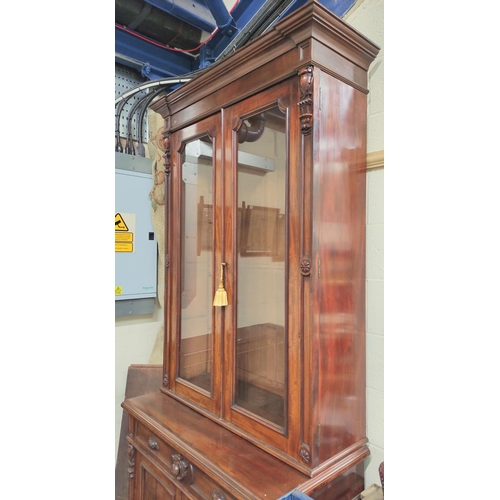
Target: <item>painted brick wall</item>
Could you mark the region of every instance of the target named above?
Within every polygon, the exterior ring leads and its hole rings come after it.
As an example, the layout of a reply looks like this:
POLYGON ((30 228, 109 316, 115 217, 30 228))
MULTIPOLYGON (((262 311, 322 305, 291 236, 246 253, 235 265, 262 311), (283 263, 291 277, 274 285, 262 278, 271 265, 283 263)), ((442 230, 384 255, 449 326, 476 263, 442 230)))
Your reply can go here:
MULTIPOLYGON (((367 357, 367 433, 371 455, 365 462, 365 488, 375 483, 380 485, 378 467, 384 459, 384 169, 368 170, 367 179, 367 265, 366 269, 367 357)), ((381 48, 380 53, 370 67, 369 74, 368 122, 367 153, 384 151, 384 52, 383 48, 384 34, 384 0, 359 0, 344 17, 345 21, 366 36, 381 48)))
POLYGON ((384 287, 383 272, 384 256, 383 191, 384 171, 381 169, 368 172, 367 187, 367 253, 366 284, 367 304, 366 308, 367 318, 366 328, 367 340, 367 434, 371 455, 365 462, 365 487, 375 483, 380 485, 378 467, 384 459, 384 287))

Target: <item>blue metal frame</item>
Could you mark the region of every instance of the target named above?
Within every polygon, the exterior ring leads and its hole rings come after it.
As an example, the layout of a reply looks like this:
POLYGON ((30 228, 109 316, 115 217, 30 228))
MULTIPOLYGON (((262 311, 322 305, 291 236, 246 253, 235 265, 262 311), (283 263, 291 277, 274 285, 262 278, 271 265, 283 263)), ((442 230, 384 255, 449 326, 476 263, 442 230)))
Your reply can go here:
MULTIPOLYGON (((115 28, 115 52, 117 61, 139 70, 144 77, 152 80, 166 77, 182 75, 209 65, 225 50, 238 33, 242 31, 262 6, 271 0, 239 0, 232 13, 228 12, 221 0, 191 0, 187 2, 181 2, 177 0, 145 0, 146 2, 203 30, 210 32, 214 31, 218 22, 220 28, 201 48, 197 59, 186 53, 168 50, 141 39, 119 28, 115 28)), ((341 18, 354 4, 356 0, 320 0, 321 4, 341 18)), ((278 19, 282 19, 306 3, 308 0, 294 0, 291 4, 278 19)))
POLYGON ((233 36, 237 32, 237 28, 236 23, 232 16, 228 11, 223 1, 224 0, 205 0, 215 20, 220 32, 226 36, 233 36))
POLYGON ((187 54, 162 48, 139 38, 119 28, 115 28, 115 60, 127 66, 132 67, 140 72, 146 78, 153 80, 161 78, 183 75, 198 68, 198 60, 187 54))
POLYGON ((248 23, 257 12, 268 0, 239 0, 232 13, 233 18, 237 29, 232 33, 224 33, 219 31, 204 45, 200 51, 200 68, 206 67, 216 59, 230 43, 234 38, 248 23))
MULTIPOLYGON (((200 60, 199 67, 202 68, 207 66, 217 58, 226 48, 236 36, 237 32, 228 37, 221 32, 217 32, 200 50, 200 60)), ((244 28, 256 14, 269 0, 240 0, 233 11, 232 16, 239 31, 243 30, 244 28)), ((320 0, 320 3, 341 18, 354 4, 356 0, 320 0)), ((306 3, 308 0, 294 0, 276 21, 280 20, 288 15, 306 3)))

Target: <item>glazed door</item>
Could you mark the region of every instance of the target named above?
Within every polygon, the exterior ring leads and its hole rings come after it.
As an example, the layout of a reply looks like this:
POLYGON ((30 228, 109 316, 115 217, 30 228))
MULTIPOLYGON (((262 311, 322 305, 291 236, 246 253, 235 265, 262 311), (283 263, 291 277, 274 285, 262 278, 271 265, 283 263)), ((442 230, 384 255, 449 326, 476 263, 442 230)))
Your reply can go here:
POLYGON ((165 347, 166 371, 168 375, 170 388, 174 394, 219 415, 221 403, 221 381, 220 362, 222 326, 222 310, 213 306, 213 300, 218 282, 218 273, 222 260, 222 234, 221 230, 222 198, 221 117, 217 114, 173 134, 171 141, 172 169, 171 189, 167 194, 167 246, 171 265, 167 269, 167 293, 169 307, 166 313, 167 342, 165 347))
POLYGON ((224 418, 247 433, 289 453, 290 442, 297 439, 298 426, 289 417, 297 414, 299 402, 297 388, 299 367, 298 326, 290 321, 290 305, 299 302, 287 283, 297 279, 297 270, 290 267, 290 259, 295 259, 291 251, 291 240, 296 237, 297 221, 289 216, 296 208, 290 197, 297 185, 290 155, 291 143, 296 140, 290 123, 296 113, 290 103, 297 103, 287 84, 282 84, 227 109, 225 139, 225 250, 228 272, 229 305, 225 307, 224 336, 224 368, 227 376, 223 378, 224 418))

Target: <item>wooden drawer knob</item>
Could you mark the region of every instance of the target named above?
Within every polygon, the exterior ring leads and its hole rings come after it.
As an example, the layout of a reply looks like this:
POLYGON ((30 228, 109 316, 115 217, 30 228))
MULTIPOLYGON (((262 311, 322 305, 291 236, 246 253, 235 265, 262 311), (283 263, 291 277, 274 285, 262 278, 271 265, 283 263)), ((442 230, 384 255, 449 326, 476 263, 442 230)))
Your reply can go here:
POLYGON ((159 448, 158 442, 154 436, 150 436, 148 439, 148 445, 150 449, 154 450, 158 450, 159 448))

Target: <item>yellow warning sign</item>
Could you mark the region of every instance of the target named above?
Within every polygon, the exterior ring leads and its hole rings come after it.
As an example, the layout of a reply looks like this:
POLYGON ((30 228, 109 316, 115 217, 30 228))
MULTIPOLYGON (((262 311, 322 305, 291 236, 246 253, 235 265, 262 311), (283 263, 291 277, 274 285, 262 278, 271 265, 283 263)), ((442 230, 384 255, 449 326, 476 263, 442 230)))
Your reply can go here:
POLYGON ((129 231, 128 227, 120 213, 116 213, 115 218, 115 231, 129 231))
POLYGON ((133 252, 133 243, 119 243, 115 242, 115 252, 133 252))
POLYGON ((115 286, 115 295, 121 295, 122 293, 122 287, 120 286, 115 286))
POLYGON ((134 245, 136 238, 134 234, 136 230, 136 214, 121 212, 116 212, 115 219, 115 253, 134 253, 135 251, 134 245))
POLYGON ((116 232, 115 235, 115 242, 132 242, 133 240, 133 233, 127 232, 116 232))

